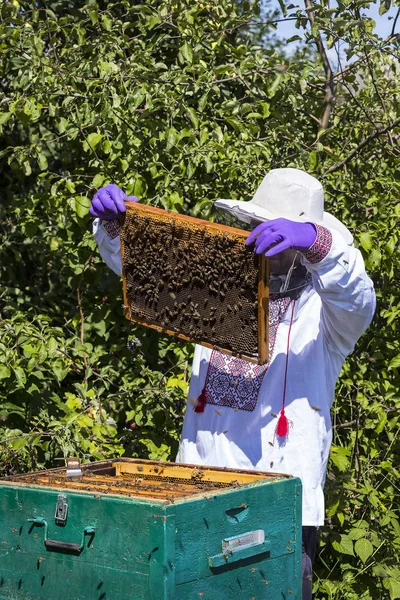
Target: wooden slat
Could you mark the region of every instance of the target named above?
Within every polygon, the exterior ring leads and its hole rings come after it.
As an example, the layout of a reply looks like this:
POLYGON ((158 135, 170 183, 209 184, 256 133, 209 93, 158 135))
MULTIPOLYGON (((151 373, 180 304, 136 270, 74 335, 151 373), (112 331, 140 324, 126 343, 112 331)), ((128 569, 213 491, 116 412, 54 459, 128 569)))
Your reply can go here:
POLYGON ((217 235, 221 232, 226 233, 233 237, 237 237, 238 240, 246 239, 250 235, 249 231, 238 228, 220 224, 190 216, 172 212, 152 206, 141 204, 134 202, 128 201, 125 203, 127 210, 131 209, 148 214, 152 214, 164 220, 165 216, 168 212, 172 221, 179 217, 179 221, 180 221, 195 225, 197 227, 202 225, 208 229, 212 234, 217 235))
POLYGON ((245 484, 267 479, 268 475, 263 475, 238 472, 234 473, 209 469, 202 467, 197 469, 192 467, 178 466, 167 466, 137 465, 130 463, 116 462, 112 464, 116 469, 117 476, 126 473, 140 473, 143 475, 150 474, 165 477, 169 477, 177 479, 191 479, 194 481, 207 481, 217 483, 228 483, 233 487, 237 484, 245 484))
POLYGON ((116 486, 116 482, 105 484, 94 481, 70 481, 66 479, 52 480, 43 477, 36 480, 34 485, 42 487, 52 487, 58 489, 66 489, 78 491, 83 491, 97 494, 112 495, 122 495, 132 497, 143 497, 160 500, 166 500, 175 499, 207 494, 216 492, 219 488, 203 488, 192 485, 188 485, 176 484, 177 489, 170 488, 173 483, 163 489, 159 489, 164 485, 162 481, 153 481, 145 480, 136 484, 133 480, 129 486, 123 486, 120 481, 116 486))
POLYGON ((269 261, 264 255, 260 256, 259 267, 258 296, 258 347, 259 353, 258 360, 259 364, 266 364, 269 359, 269 261))

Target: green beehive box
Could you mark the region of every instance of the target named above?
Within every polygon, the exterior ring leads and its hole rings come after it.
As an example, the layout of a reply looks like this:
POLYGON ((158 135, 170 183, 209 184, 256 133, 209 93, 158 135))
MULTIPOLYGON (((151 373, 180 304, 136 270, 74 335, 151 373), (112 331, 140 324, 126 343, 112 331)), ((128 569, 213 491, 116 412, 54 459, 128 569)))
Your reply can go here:
POLYGON ((211 468, 131 459, 119 459, 88 464, 76 469, 56 469, 0 479, 0 600, 167 600, 226 600, 242 598, 248 600, 301 600, 301 484, 299 479, 284 475, 211 468))

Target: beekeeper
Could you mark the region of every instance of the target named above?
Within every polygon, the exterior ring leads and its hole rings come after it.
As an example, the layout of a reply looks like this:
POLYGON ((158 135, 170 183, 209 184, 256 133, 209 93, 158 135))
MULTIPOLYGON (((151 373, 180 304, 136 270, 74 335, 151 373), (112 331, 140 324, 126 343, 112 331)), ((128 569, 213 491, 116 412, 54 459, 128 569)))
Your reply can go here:
MULTIPOLYGON (((339 220, 324 211, 324 194, 322 186, 315 178, 296 168, 273 169, 266 175, 250 201, 218 200, 214 206, 255 227, 245 243, 253 246, 257 254, 264 254, 270 259, 269 363, 263 367, 202 346, 196 345, 187 407, 177 460, 184 463, 285 473, 300 477, 303 487, 303 600, 311 599, 312 565, 316 548, 317 528, 324 523, 324 482, 332 435, 330 412, 336 382, 345 359, 371 321, 376 306, 373 285, 366 273, 361 253, 353 246, 353 235, 339 220)), ((120 275, 121 267, 118 217, 125 209, 124 202, 127 198, 117 186, 110 185, 99 190, 93 198, 90 211, 95 218, 94 233, 101 255, 110 268, 120 275)))

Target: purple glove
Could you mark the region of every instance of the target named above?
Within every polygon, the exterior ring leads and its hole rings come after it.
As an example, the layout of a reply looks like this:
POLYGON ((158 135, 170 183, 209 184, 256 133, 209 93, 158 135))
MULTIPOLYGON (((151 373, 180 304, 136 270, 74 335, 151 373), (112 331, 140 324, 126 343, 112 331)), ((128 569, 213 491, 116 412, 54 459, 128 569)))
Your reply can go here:
POLYGON ((128 200, 136 202, 138 201, 137 197, 133 196, 130 197, 125 195, 123 191, 115 184, 110 184, 98 190, 92 200, 89 212, 94 217, 98 217, 102 220, 109 220, 118 219, 121 213, 126 212, 125 200, 128 200))
POLYGON ((265 256, 270 257, 275 255, 289 248, 291 248, 302 251, 309 249, 315 241, 317 236, 316 228, 312 223, 296 222, 283 218, 279 218, 264 222, 257 226, 251 233, 246 241, 246 245, 249 245, 255 241, 255 253, 260 254, 265 253, 265 256))

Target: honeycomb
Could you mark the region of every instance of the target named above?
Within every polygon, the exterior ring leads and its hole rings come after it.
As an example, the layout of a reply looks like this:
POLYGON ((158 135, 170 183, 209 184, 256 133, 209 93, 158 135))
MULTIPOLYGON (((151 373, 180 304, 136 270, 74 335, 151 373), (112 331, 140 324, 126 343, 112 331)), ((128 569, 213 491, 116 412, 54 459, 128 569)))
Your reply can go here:
POLYGON ((263 295, 267 289, 266 269, 260 269, 260 257, 244 244, 249 232, 134 203, 128 203, 124 222, 121 231, 121 243, 126 315, 128 319, 182 338, 257 362, 266 362, 267 344, 267 315, 259 299, 259 281, 263 278, 263 295), (260 360, 260 341, 259 328, 260 318, 263 323, 262 359, 260 360))

